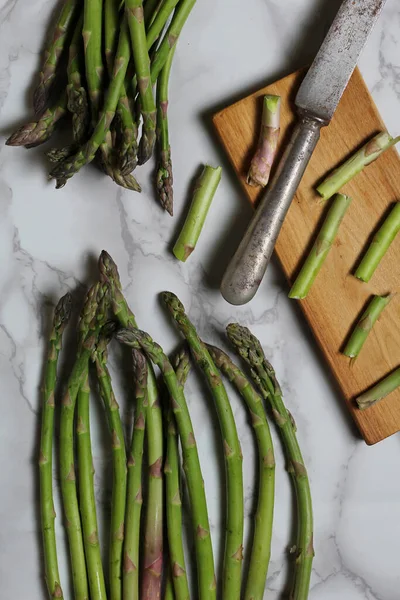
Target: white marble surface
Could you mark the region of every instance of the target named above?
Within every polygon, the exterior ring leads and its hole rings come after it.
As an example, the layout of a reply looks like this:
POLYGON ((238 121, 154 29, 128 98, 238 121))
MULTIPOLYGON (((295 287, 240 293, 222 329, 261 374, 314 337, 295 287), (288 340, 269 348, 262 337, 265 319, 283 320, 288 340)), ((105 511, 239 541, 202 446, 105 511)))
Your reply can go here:
MULTIPOLYGON (((400 516, 399 439, 397 435, 370 449, 358 437, 297 307, 286 299, 287 286, 277 268, 271 267, 255 300, 248 307, 233 309, 219 295, 218 286, 223 269, 249 218, 250 211, 219 146, 211 134, 208 112, 303 64, 314 55, 340 0, 199 0, 179 44, 172 76, 170 120, 175 172, 176 220, 162 213, 153 199, 150 165, 139 171, 144 190, 141 196, 125 192, 89 167, 57 192, 47 180, 41 149, 27 151, 3 147, 6 133, 29 114, 29 91, 38 62, 44 31, 55 2, 44 0, 0 0, 0 404, 0 476, 0 599, 43 598, 37 504, 36 471, 40 372, 50 307, 58 296, 70 289, 80 298, 84 286, 94 278, 94 257, 105 247, 117 260, 126 292, 142 328, 147 329, 170 351, 179 338, 159 306, 157 293, 167 288, 179 294, 203 337, 214 342, 232 318, 250 326, 263 342, 281 380, 288 404, 295 417, 312 485, 315 515, 315 558, 310 596, 311 600, 397 600, 400 596, 399 544, 400 516), (203 161, 226 166, 223 179, 198 248, 186 265, 177 264, 169 250, 183 212, 191 177, 203 161)), ((400 133, 400 1, 389 0, 361 58, 361 69, 391 133, 400 133)), ((291 544, 292 496, 282 457, 278 450, 277 493, 272 558, 265 597, 271 600, 281 599, 287 577, 287 549, 291 544)), ((208 402, 200 394, 197 379, 191 376, 188 393, 205 475, 215 547, 220 537, 219 472, 213 459, 215 444, 208 402)), ((233 403, 244 450, 246 509, 251 510, 254 471, 252 438, 243 407, 234 396, 233 403)), ((106 513, 108 494, 102 483, 107 452, 100 450, 96 434, 97 496, 106 513)), ((68 590, 63 533, 58 527, 64 588, 68 590)))

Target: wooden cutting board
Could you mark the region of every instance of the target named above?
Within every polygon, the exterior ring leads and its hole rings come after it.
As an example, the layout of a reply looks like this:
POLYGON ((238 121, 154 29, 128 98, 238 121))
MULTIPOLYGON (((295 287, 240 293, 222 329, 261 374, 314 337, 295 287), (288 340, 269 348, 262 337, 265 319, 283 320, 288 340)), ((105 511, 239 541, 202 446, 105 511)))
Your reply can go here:
MULTIPOLYGON (((400 430, 400 389, 365 412, 359 411, 354 402, 355 397, 400 365, 400 294, 394 298, 371 333, 359 357, 353 363, 339 352, 355 322, 373 294, 384 294, 398 291, 400 279, 400 236, 396 239, 368 284, 358 281, 352 274, 365 246, 393 202, 400 200, 400 159, 395 149, 390 149, 342 189, 353 198, 334 245, 307 298, 299 303, 343 393, 347 405, 367 444, 374 444, 400 430)), ((322 202, 315 190, 316 185, 324 176, 373 135, 385 127, 360 73, 356 70, 345 92, 330 126, 325 128, 290 209, 277 242, 276 253, 289 283, 292 283, 328 206, 322 202)), ((252 203, 256 203, 261 191, 246 184, 246 174, 257 139, 261 115, 262 97, 265 93, 281 95, 282 101, 280 152, 288 137, 294 118, 293 101, 304 72, 296 72, 223 110, 214 116, 214 124, 248 198, 252 203)))

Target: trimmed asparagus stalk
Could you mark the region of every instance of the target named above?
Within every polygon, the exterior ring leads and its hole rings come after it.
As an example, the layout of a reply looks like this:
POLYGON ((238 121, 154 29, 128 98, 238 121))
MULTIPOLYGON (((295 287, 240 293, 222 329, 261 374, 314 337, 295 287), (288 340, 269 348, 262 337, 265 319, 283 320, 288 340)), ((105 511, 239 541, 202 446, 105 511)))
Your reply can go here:
POLYGON ((122 596, 121 581, 122 558, 126 496, 126 455, 124 433, 119 410, 119 406, 112 388, 111 377, 107 367, 107 347, 109 340, 104 335, 98 343, 94 357, 100 394, 104 404, 112 442, 113 466, 113 478, 111 512, 109 567, 109 600, 120 600, 122 596))
POLYGON ((90 596, 92 600, 107 600, 98 533, 97 515, 94 488, 94 472, 91 445, 89 408, 90 395, 89 378, 89 367, 87 362, 82 383, 78 393, 77 406, 77 448, 80 509, 83 533, 87 569, 89 582, 90 596))
POLYGON ((161 295, 168 309, 188 343, 195 361, 203 372, 214 399, 222 434, 226 469, 227 499, 226 533, 223 578, 223 590, 222 597, 226 600, 240 599, 241 577, 241 571, 243 555, 243 529, 244 511, 242 461, 242 455, 234 418, 228 397, 220 375, 207 349, 200 339, 195 328, 186 315, 182 304, 175 295, 169 292, 165 292, 161 295))
POLYGON ((190 208, 183 227, 175 244, 173 250, 175 256, 178 260, 185 262, 195 248, 206 219, 211 203, 221 179, 222 171, 221 167, 214 168, 210 166, 206 165, 198 180, 190 208))
POLYGON ((390 394, 400 386, 400 368, 398 368, 391 373, 374 386, 364 393, 359 396, 356 400, 359 409, 364 410, 372 406, 390 394))
POLYGON ((183 466, 186 476, 191 507, 194 539, 196 551, 199 600, 216 600, 216 584, 212 546, 205 491, 193 428, 186 402, 182 386, 179 385, 175 372, 168 358, 158 344, 153 341, 149 335, 136 329, 122 329, 117 334, 118 340, 132 347, 141 348, 148 358, 160 368, 171 399, 172 409, 175 417, 182 446, 183 460, 183 466))
POLYGON ((343 354, 351 358, 354 358, 358 356, 371 330, 385 308, 394 296, 390 294, 386 296, 374 296, 368 305, 354 329, 344 349, 343 354))
POLYGON ((265 95, 263 99, 263 104, 262 121, 257 150, 252 160, 247 178, 247 183, 252 186, 260 186, 265 187, 269 181, 270 173, 275 157, 280 131, 280 116, 281 100, 280 96, 272 95, 265 95))
POLYGON ((250 413, 258 447, 259 465, 259 492, 257 510, 255 517, 254 535, 244 598, 246 600, 262 600, 263 598, 270 558, 274 505, 275 475, 275 460, 272 440, 261 397, 255 390, 245 375, 222 350, 213 346, 207 345, 210 354, 216 365, 227 377, 231 381, 243 398, 250 413))
MULTIPOLYGON (((150 364, 148 370, 148 407, 146 413, 146 426, 148 434, 148 456, 150 467, 150 473, 148 495, 148 503, 146 516, 144 537, 145 541, 143 563, 144 569, 142 587, 142 598, 155 598, 161 594, 161 579, 163 563, 163 490, 162 467, 163 446, 162 419, 155 376, 150 364)), ((121 285, 116 265, 108 253, 104 251, 100 254, 99 267, 101 278, 110 287, 111 302, 114 315, 123 327, 136 327, 135 317, 129 308, 121 290, 121 285)))
POLYGON ((328 176, 317 188, 317 191, 325 201, 336 193, 347 183, 367 166, 377 159, 382 153, 400 141, 400 136, 393 138, 386 132, 381 132, 370 140, 359 150, 328 176))
POLYGON ((157 50, 151 65, 151 84, 155 84, 159 75, 165 64, 169 53, 176 44, 180 35, 181 31, 195 4, 196 0, 182 0, 179 4, 175 12, 171 22, 157 50))
MULTIPOLYGON (((182 510, 180 488, 180 465, 178 445, 178 438, 175 421, 172 410, 168 410, 167 417, 168 426, 167 437, 166 459, 164 469, 166 485, 166 510, 168 545, 174 595, 176 600, 189 600, 190 595, 185 562, 182 535, 182 510)), ((183 389, 190 370, 190 357, 188 351, 185 347, 177 356, 175 360, 175 367, 178 383, 183 389)))
POLYGON ((126 13, 128 21, 131 39, 132 53, 136 72, 141 104, 141 112, 143 120, 143 128, 142 137, 140 142, 138 158, 139 164, 144 164, 151 156, 153 151, 155 140, 156 114, 156 109, 150 76, 150 61, 147 46, 143 11, 142 0, 126 0, 126 13))
POLYGON ((93 351, 98 333, 105 321, 108 289, 106 285, 97 283, 88 291, 82 312, 79 326, 80 334, 80 343, 77 357, 67 384, 67 388, 62 401, 60 427, 60 470, 61 490, 69 544, 75 600, 87 600, 89 594, 88 590, 84 548, 77 493, 74 460, 74 422, 75 408, 78 392, 84 380, 89 359, 93 351))
POLYGON ((167 114, 168 108, 168 90, 169 80, 175 47, 170 53, 164 67, 161 72, 157 84, 157 137, 159 157, 158 158, 158 167, 156 175, 156 183, 160 205, 173 217, 173 179, 171 155, 171 149, 169 141, 168 124, 168 118, 167 114))
POLYGON ((135 349, 132 351, 135 386, 135 393, 136 404, 135 411, 135 420, 128 463, 126 510, 126 518, 124 549, 124 557, 122 581, 123 585, 123 600, 139 600, 139 560, 140 526, 142 503, 142 462, 144 441, 146 413, 148 404, 148 391, 147 387, 148 375, 147 363, 142 353, 135 349))
POLYGON ((380 262, 388 250, 400 230, 400 202, 397 202, 393 208, 381 227, 377 232, 361 261, 355 273, 357 278, 365 282, 369 282, 380 262))
POLYGON ((40 506, 44 556, 45 578, 50 600, 63 599, 58 566, 55 530, 54 524, 55 518, 52 477, 55 393, 58 359, 62 344, 62 336, 71 314, 71 296, 68 292, 58 303, 55 309, 49 341, 46 367, 42 392, 43 399, 39 465, 40 489, 40 506))
POLYGON ((66 94, 62 93, 59 99, 51 107, 47 108, 38 121, 28 123, 22 126, 9 137, 5 143, 9 146, 24 146, 28 148, 34 147, 45 142, 50 138, 54 131, 56 123, 65 115, 67 106, 66 94))
POLYGON ((41 67, 39 78, 39 83, 33 94, 33 103, 35 114, 41 114, 46 108, 60 59, 67 40, 68 34, 74 20, 76 8, 79 5, 78 0, 65 0, 63 7, 58 18, 50 41, 44 54, 44 61, 41 67))
POLYGON ((310 290, 329 253, 339 229, 340 225, 351 202, 351 198, 342 194, 337 194, 334 199, 310 253, 304 263, 289 293, 289 298, 296 299, 304 299, 310 290))
POLYGON ((248 329, 237 324, 230 324, 227 328, 228 337, 238 353, 251 368, 251 375, 263 396, 270 404, 274 418, 280 432, 287 454, 290 472, 293 477, 296 494, 298 513, 298 530, 297 534, 295 571, 293 588, 290 596, 291 600, 307 600, 309 592, 310 578, 314 554, 313 541, 313 522, 311 494, 307 472, 298 442, 293 421, 284 404, 281 390, 272 366, 266 359, 260 343, 251 333, 248 329))

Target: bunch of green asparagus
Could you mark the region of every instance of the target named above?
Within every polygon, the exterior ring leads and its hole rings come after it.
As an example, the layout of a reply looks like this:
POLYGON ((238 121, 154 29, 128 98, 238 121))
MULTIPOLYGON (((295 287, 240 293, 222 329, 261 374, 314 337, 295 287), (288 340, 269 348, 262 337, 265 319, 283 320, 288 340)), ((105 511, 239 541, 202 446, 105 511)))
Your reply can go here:
MULTIPOLYGON (((204 600, 216 599, 219 583, 223 600, 240 600, 242 593, 247 600, 263 600, 270 557, 275 487, 275 457, 267 415, 271 415, 281 436, 296 494, 297 537, 294 556, 292 600, 307 600, 313 556, 313 521, 309 480, 297 439, 294 421, 284 404, 276 376, 258 341, 247 328, 232 323, 227 329, 228 337, 238 354, 249 368, 250 378, 221 350, 202 342, 177 296, 167 291, 161 296, 172 318, 186 341, 171 361, 149 334, 140 330, 123 294, 117 268, 110 256, 103 251, 99 260, 99 279, 87 292, 79 321, 76 357, 62 394, 60 410, 59 476, 70 555, 70 563, 75 599, 108 600, 160 599, 188 600, 192 595, 204 600), (205 490, 195 431, 183 390, 193 361, 204 376, 215 404, 225 465, 226 505, 224 532, 224 559, 221 574, 216 574, 205 490), (93 390, 101 400, 109 431, 109 447, 113 467, 111 513, 109 525, 108 574, 103 568, 94 491, 90 414, 93 390), (258 500, 252 546, 243 549, 244 502, 241 447, 230 402, 221 374, 225 375, 237 389, 249 411, 257 444, 259 469, 258 500), (109 343, 114 337, 128 349, 133 379, 131 395, 136 415, 128 444, 107 363, 109 343), (197 586, 187 578, 189 558, 183 544, 181 499, 184 485, 188 495, 195 555, 197 586), (242 582, 242 564, 244 552, 249 554, 249 568, 246 581, 242 582), (155 366, 159 370, 162 386, 156 377, 155 366)), ((71 315, 71 296, 67 293, 56 306, 50 338, 43 390, 42 425, 40 452, 40 498, 46 582, 50 599, 63 598, 57 555, 53 501, 52 463, 58 369, 63 332, 71 315)))
POLYGON ((168 83, 177 41, 196 0, 145 0, 144 6, 140 0, 64 0, 63 5, 46 48, 33 98, 34 120, 18 129, 5 143, 13 146, 22 145, 29 148, 41 144, 50 138, 61 118, 69 115, 71 123, 71 142, 67 146, 50 150, 47 154, 53 165, 50 174, 59 189, 85 165, 96 159, 101 169, 118 184, 130 190, 140 191, 140 187, 132 173, 137 164, 145 164, 157 147, 158 161, 156 184, 161 205, 171 214, 173 210, 172 171, 171 154, 168 132, 168 83), (142 122, 140 142, 137 136, 142 122), (155 95, 153 89, 156 84, 157 90, 155 95))

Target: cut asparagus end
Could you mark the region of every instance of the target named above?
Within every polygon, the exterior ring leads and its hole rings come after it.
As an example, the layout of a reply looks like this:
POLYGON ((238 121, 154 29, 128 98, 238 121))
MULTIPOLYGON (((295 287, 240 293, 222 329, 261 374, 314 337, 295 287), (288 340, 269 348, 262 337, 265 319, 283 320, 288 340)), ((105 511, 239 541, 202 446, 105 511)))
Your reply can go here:
POLYGON ((269 180, 271 168, 275 158, 279 136, 280 128, 280 119, 281 97, 272 95, 264 95, 262 122, 257 149, 251 163, 247 179, 247 183, 252 186, 260 186, 265 187, 269 180))
POLYGON ((374 296, 364 313, 362 315, 360 320, 355 327, 354 330, 343 351, 344 355, 350 358, 354 358, 358 356, 371 330, 385 308, 393 298, 394 294, 390 294, 386 296, 374 296))
POLYGON ((400 385, 400 368, 398 368, 377 384, 358 397, 356 400, 358 406, 360 410, 364 410, 372 406, 384 398, 397 389, 400 385))

